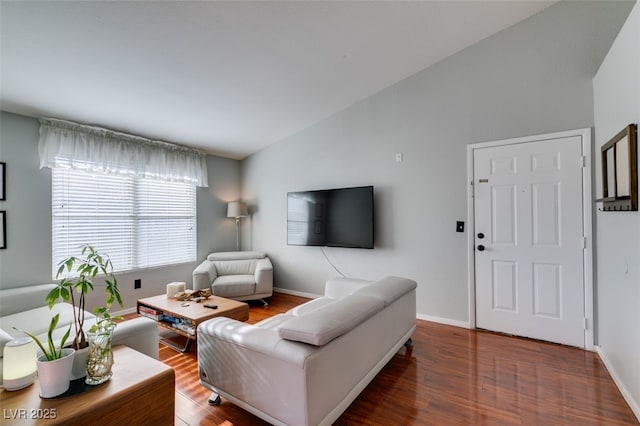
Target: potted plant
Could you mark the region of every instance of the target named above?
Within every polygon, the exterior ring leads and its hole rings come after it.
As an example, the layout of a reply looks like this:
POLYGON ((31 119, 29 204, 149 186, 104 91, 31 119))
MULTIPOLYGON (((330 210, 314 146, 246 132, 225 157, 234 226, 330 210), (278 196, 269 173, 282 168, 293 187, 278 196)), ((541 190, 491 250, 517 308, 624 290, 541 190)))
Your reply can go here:
POLYGON ((89 346, 84 328, 85 322, 85 306, 86 296, 89 292, 94 290, 94 280, 98 274, 104 275, 106 298, 106 305, 96 309, 98 322, 110 308, 116 300, 123 307, 123 302, 118 287, 116 278, 113 273, 113 265, 108 255, 103 255, 91 245, 85 244, 82 248, 81 257, 71 256, 58 263, 56 278, 63 277, 56 287, 45 297, 50 309, 61 298, 65 301, 70 301, 74 308, 74 338, 71 346, 77 351, 75 367, 72 376, 72 380, 86 376, 86 364, 89 346))
POLYGON ((60 395, 68 390, 70 382, 70 376, 75 352, 73 348, 63 348, 70 335, 71 325, 63 336, 58 347, 56 347, 53 338, 53 333, 58 324, 60 315, 56 314, 51 320, 47 335, 47 347, 34 335, 26 331, 13 328, 26 334, 33 339, 43 353, 36 361, 40 388, 40 396, 44 398, 51 398, 60 395))

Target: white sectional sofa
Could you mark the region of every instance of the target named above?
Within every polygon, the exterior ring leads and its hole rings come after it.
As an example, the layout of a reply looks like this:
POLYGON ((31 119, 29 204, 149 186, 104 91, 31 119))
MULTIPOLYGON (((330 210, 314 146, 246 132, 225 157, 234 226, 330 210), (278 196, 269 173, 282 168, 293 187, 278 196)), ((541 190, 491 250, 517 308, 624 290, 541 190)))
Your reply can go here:
POLYGON ((216 318, 202 323, 198 329, 198 359, 201 384, 237 405, 273 424, 282 425, 327 425, 333 423, 402 346, 409 342, 416 325, 415 281, 397 277, 387 277, 375 282, 341 278, 327 281, 324 296, 253 325, 226 318, 216 318))
MULTIPOLYGON (((31 332, 45 342, 49 324, 53 315, 60 313, 60 320, 54 336, 57 340, 61 339, 64 333, 73 321, 73 307, 70 303, 59 302, 51 309, 45 304, 45 297, 55 286, 55 284, 41 284, 9 289, 0 289, 0 354, 0 371, 2 371, 2 351, 6 342, 14 338, 27 337, 21 332, 12 328, 16 327, 31 332)), ((112 345, 124 344, 153 358, 158 359, 158 337, 157 323, 150 319, 141 317, 119 323, 114 332, 112 345)), ((95 317, 91 312, 86 312, 85 329, 89 329, 93 323, 95 317)))

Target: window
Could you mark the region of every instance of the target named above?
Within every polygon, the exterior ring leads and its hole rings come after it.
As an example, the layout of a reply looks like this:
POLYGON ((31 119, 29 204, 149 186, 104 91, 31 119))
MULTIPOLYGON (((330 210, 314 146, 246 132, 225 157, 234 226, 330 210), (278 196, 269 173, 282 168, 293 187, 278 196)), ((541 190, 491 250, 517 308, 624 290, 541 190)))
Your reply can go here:
POLYGON ((53 274, 55 278, 58 263, 69 256, 79 255, 81 245, 90 244, 110 256, 116 272, 192 261, 196 261, 196 187, 193 183, 171 182, 118 175, 94 174, 84 171, 57 167, 52 169, 52 206, 53 274))

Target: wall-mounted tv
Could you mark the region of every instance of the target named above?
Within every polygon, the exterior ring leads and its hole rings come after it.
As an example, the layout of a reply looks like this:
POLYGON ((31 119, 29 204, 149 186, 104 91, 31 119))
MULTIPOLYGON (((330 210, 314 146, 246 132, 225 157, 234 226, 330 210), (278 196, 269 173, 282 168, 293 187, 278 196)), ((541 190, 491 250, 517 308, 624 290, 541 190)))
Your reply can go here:
POLYGON ((374 227, 373 186, 293 192, 287 193, 287 245, 340 247, 374 249, 374 227))

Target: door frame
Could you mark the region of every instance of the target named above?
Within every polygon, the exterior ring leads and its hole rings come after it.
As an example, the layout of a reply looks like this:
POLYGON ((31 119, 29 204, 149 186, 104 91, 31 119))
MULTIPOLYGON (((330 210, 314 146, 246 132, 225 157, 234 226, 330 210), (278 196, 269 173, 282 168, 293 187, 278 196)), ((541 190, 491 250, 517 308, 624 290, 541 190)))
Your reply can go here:
POLYGON ((587 128, 552 133, 477 143, 467 145, 467 221, 468 225, 467 244, 468 272, 469 324, 470 329, 476 329, 475 264, 475 214, 473 181, 474 173, 474 153, 476 149, 533 142, 577 136, 581 137, 584 160, 584 166, 582 170, 583 204, 583 234, 586 243, 583 252, 583 284, 585 319, 584 340, 585 344, 584 349, 594 351, 594 319, 593 302, 594 298, 593 277, 593 225, 592 162, 592 128, 587 128))

